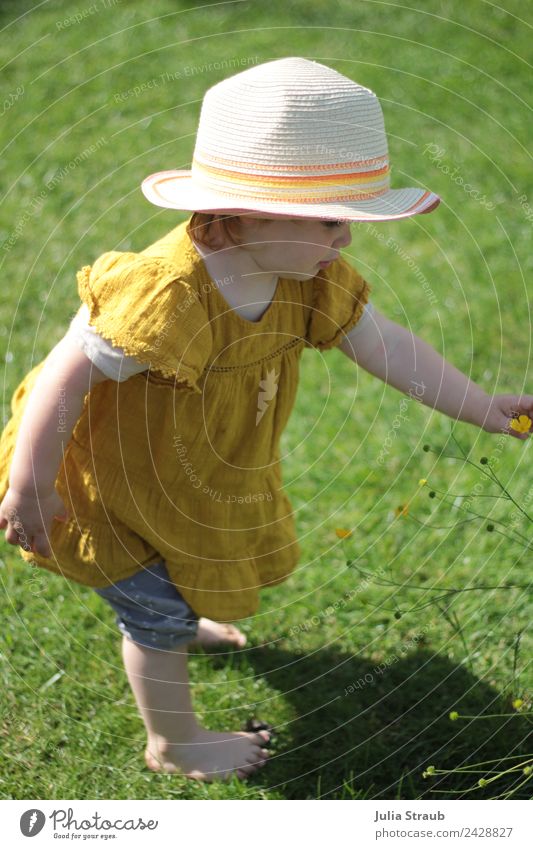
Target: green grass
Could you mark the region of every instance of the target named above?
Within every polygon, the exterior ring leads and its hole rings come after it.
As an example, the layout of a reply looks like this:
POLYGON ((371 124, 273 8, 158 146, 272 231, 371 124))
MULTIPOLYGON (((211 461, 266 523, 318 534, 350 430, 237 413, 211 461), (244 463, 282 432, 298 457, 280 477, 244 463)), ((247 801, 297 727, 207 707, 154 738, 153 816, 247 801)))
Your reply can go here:
MULTIPOLYGON (((291 580, 263 593, 261 611, 243 624, 252 649, 241 653, 196 654, 190 663, 196 708, 211 729, 237 728, 252 714, 267 718, 279 731, 271 764, 247 784, 200 786, 174 776, 154 776, 142 766, 143 729, 123 672, 112 612, 89 589, 46 574, 29 592, 29 572, 12 548, 2 543, 1 723, 4 761, 0 784, 1 798, 262 798, 441 798, 444 790, 464 794, 472 782, 459 775, 424 780, 421 773, 430 763, 443 769, 532 750, 526 718, 449 722, 449 710, 470 714, 508 712, 510 698, 530 691, 531 636, 523 634, 517 669, 513 673, 513 643, 532 618, 526 591, 507 588, 459 595, 451 605, 462 627, 463 640, 435 606, 409 613, 430 592, 365 585, 347 557, 375 573, 382 568, 395 582, 445 587, 528 583, 530 570, 518 547, 483 529, 483 522, 426 530, 410 519, 394 521, 394 508, 411 499, 411 514, 436 526, 453 526, 462 516, 416 492, 420 476, 437 489, 469 494, 480 477, 472 468, 422 452, 422 444, 445 445, 451 422, 440 414, 411 405, 383 466, 376 462, 402 398, 333 350, 324 356, 309 351, 304 354, 297 406, 283 440, 285 482, 296 512, 303 557, 291 580), (354 536, 341 546, 333 529, 353 527, 354 536)), ((74 271, 106 249, 140 249, 184 218, 148 205, 138 187, 142 177, 159 169, 189 166, 200 103, 205 89, 232 72, 229 68, 198 70, 210 63, 301 55, 329 64, 376 91, 382 100, 390 142, 394 186, 420 184, 439 192, 444 200, 436 214, 376 227, 396 248, 388 246, 364 225, 354 226, 348 257, 371 284, 376 307, 428 341, 490 392, 531 391, 529 307, 526 284, 533 262, 530 254, 531 222, 518 197, 533 205, 529 144, 529 36, 522 3, 487 4, 431 1, 414 7, 375 2, 230 2, 203 9, 203 4, 156 0, 148 5, 126 1, 65 28, 57 25, 90 3, 2 3, 0 25, 8 27, 0 44, 6 92, 25 91, 4 114, 0 228, 3 287, 0 328, 5 365, 3 384, 4 419, 16 384, 62 335, 78 303, 74 271), (96 147, 47 192, 39 209, 31 206, 41 189, 92 145, 96 147), (490 212, 444 172, 445 164, 496 206, 490 212), (119 101, 114 97, 166 73, 183 76, 119 101), (439 165, 423 152, 432 143, 445 150, 439 165), (430 301, 421 283, 425 277, 437 300, 430 301)), ((530 446, 508 439, 498 454, 500 475, 520 498, 528 498, 530 446)), ((499 439, 460 423, 455 431, 474 459, 494 453, 499 439)), ((477 799, 495 795, 491 786, 474 794, 477 799)), ((526 785, 517 796, 531 797, 526 785)))

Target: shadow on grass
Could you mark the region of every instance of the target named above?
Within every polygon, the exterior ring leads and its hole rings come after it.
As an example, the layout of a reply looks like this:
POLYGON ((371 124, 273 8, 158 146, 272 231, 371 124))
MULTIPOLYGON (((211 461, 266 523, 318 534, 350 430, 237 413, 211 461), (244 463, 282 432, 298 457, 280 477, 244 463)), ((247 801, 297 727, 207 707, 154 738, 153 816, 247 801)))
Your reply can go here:
MULTIPOLYGON (((484 790, 476 787, 471 795, 464 792, 487 773, 422 778, 426 766, 449 769, 472 763, 524 754, 531 745, 530 725, 524 717, 450 721, 448 714, 453 710, 470 715, 508 712, 498 692, 446 658, 421 649, 391 666, 380 675, 375 674, 376 663, 330 649, 323 649, 311 654, 297 653, 275 648, 251 649, 246 656, 258 675, 262 676, 292 704, 298 719, 279 729, 269 766, 252 782, 281 792, 287 799, 328 798, 365 798, 384 799, 491 798, 512 786, 496 782, 484 790), (457 791, 450 798, 446 791, 457 791)), ((257 706, 256 715, 268 722, 268 707, 257 706)), ((531 798, 525 786, 514 798, 531 798)))
MULTIPOLYGON (((349 799, 422 799, 461 798, 489 799, 512 787, 512 779, 481 789, 475 783, 487 773, 423 778, 422 773, 430 765, 446 770, 493 759, 493 770, 504 757, 524 755, 533 748, 529 721, 523 717, 450 722, 449 711, 472 715, 509 712, 498 691, 462 667, 420 645, 377 675, 375 661, 331 646, 311 652, 270 646, 247 648, 244 652, 211 651, 204 662, 214 670, 240 670, 252 693, 250 675, 263 680, 273 699, 246 710, 234 703, 241 720, 252 714, 276 725, 277 735, 269 764, 236 792, 230 788, 224 798, 349 799), (285 725, 279 724, 279 715, 295 717, 285 725)), ((82 615, 77 605, 65 603, 61 596, 62 580, 53 578, 46 585, 46 597, 25 596, 22 586, 6 585, 11 600, 5 607, 2 645, 4 685, 0 715, 7 723, 5 729, 11 760, 6 780, 10 795, 16 798, 46 798, 54 791, 56 798, 181 798, 216 797, 221 788, 199 788, 181 779, 155 776, 142 766, 143 728, 123 671, 112 611, 104 609, 109 630, 106 634, 92 607, 104 604, 85 588, 80 592, 88 608, 82 615), (59 669, 66 672, 53 683, 59 669), (81 666, 83 645, 88 649, 81 666), (110 745, 114 752, 112 764, 109 758, 110 745)), ((527 784, 514 797, 530 799, 527 784)), ((212 680, 210 673, 191 680, 212 680)))

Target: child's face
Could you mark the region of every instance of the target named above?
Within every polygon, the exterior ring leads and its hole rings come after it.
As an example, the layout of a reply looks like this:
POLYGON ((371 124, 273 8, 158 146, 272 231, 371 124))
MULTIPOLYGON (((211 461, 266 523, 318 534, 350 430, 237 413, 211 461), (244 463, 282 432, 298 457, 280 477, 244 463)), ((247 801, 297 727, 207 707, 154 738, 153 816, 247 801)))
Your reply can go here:
POLYGON ((313 278, 332 261, 338 258, 340 250, 351 243, 350 223, 343 221, 327 221, 323 219, 279 217, 258 214, 241 216, 241 250, 245 250, 262 271, 278 274, 286 278, 303 280, 313 278))

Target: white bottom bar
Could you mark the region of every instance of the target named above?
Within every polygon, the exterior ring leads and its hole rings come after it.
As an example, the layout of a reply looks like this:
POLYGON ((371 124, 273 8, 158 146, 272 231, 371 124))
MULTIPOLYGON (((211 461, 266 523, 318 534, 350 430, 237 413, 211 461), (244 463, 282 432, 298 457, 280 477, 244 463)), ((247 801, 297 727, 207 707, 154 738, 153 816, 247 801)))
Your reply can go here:
POLYGON ((471 849, 478 847, 523 848, 531 844, 532 803, 527 801, 329 801, 252 801, 72 800, 5 800, 0 802, 2 819, 2 842, 4 846, 47 847, 75 844, 124 847, 177 847, 192 846, 231 849, 244 845, 257 849, 297 845, 312 849, 328 849, 335 844, 343 849, 374 847, 449 847, 471 849), (208 812, 200 811, 200 806, 208 805, 208 812), (35 844, 27 842, 34 836, 35 844))

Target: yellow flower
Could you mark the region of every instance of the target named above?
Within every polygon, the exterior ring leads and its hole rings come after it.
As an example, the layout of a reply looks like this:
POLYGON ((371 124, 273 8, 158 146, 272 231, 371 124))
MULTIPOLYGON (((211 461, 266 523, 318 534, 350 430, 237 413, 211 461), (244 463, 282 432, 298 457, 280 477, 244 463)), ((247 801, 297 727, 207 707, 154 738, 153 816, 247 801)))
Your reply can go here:
POLYGON ((455 721, 459 719, 459 713, 455 711, 451 711, 453 712, 450 712, 449 717, 450 720, 455 721))
POLYGON ((401 505, 395 509, 395 514, 398 518, 400 516, 404 516, 408 515, 408 509, 409 505, 407 504, 403 504, 405 505, 401 505))
POLYGON ((335 528, 335 532, 338 538, 343 539, 348 538, 352 535, 352 531, 347 529, 339 528, 335 528))
POLYGON ((523 699, 519 698, 518 698, 514 700, 513 699, 512 706, 514 709, 519 710, 522 706, 524 704, 523 699))
POLYGON ((427 480, 428 479, 422 478, 418 481, 418 485, 421 486, 423 486, 427 484, 427 480))
POLYGON ((518 419, 514 418, 510 420, 510 427, 515 431, 519 433, 525 433, 529 432, 532 424, 532 420, 526 415, 520 415, 518 419))

